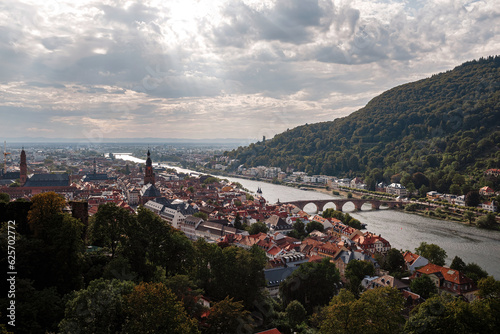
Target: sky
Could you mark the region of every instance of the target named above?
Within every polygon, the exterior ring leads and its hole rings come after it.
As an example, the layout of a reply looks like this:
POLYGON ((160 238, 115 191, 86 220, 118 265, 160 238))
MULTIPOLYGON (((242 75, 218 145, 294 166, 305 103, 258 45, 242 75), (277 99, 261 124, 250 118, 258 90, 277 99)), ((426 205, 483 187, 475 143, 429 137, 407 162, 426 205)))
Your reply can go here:
POLYGON ((24 1, 2 0, 0 7, 0 139, 24 137, 67 138, 83 138, 92 144, 110 138, 231 138, 252 139, 271 138, 276 134, 300 125, 333 120, 350 114, 384 91, 401 84, 418 80, 453 68, 466 61, 500 53, 500 7, 497 0, 475 1, 418 0, 414 1, 245 0, 73 1, 24 1))

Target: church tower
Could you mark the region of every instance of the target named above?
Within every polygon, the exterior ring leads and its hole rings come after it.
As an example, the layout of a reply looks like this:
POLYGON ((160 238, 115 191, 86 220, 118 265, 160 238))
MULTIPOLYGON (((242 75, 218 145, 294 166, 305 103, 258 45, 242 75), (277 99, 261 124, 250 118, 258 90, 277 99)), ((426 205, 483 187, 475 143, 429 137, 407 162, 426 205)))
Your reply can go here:
POLYGON ((26 182, 27 180, 27 171, 26 154, 23 147, 21 152, 20 161, 20 181, 22 187, 26 182))
POLYGON ((94 157, 93 164, 93 172, 95 176, 96 173, 96 160, 94 157))
POLYGON ((148 149, 147 156, 145 171, 144 183, 145 185, 149 183, 151 183, 153 186, 155 183, 155 175, 153 171, 152 162, 150 156, 150 152, 148 149))

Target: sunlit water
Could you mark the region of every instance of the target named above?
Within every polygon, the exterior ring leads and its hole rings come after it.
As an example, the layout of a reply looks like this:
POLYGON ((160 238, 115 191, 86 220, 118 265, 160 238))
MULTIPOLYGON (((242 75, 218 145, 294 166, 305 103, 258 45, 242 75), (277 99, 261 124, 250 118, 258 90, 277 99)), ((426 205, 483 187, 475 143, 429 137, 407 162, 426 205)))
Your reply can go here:
MULTIPOLYGON (((354 212, 354 204, 346 203, 343 208, 343 212, 348 212, 354 217, 367 225, 367 231, 382 235, 394 248, 413 251, 422 242, 433 243, 438 245, 446 251, 448 256, 447 265, 450 265, 454 256, 460 256, 466 263, 475 262, 497 279, 500 279, 500 232, 485 230, 453 222, 434 219, 395 210, 384 210, 372 211, 370 205, 364 205, 362 212, 354 212)), ((260 186, 263 196, 270 203, 304 200, 339 198, 326 194, 313 191, 306 191, 295 188, 272 184, 264 182, 230 177, 224 177, 233 182, 237 182, 254 194, 260 186)), ((145 160, 132 157, 128 155, 115 154, 116 158, 137 162, 145 163, 145 160)), ((316 212, 316 207, 312 203, 304 209, 311 213, 316 212)), ((182 168, 173 167, 182 172, 193 172, 182 168)), ((324 208, 335 207, 332 203, 324 208)))

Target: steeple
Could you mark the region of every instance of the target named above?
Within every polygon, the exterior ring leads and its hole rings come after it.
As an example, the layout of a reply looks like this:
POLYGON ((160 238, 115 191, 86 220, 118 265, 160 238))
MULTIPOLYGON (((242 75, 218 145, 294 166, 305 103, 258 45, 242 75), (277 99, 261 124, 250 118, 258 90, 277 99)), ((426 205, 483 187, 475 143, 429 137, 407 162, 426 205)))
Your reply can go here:
POLYGON ((96 173, 96 160, 94 157, 93 166, 93 172, 95 176, 96 173))
POLYGON ((146 184, 150 183, 154 185, 155 183, 155 175, 153 171, 152 162, 151 158, 150 157, 150 152, 148 148, 147 157, 145 171, 144 184, 146 184))
POLYGON ((20 181, 22 187, 26 182, 27 180, 27 171, 26 154, 23 147, 21 152, 20 159, 20 181))

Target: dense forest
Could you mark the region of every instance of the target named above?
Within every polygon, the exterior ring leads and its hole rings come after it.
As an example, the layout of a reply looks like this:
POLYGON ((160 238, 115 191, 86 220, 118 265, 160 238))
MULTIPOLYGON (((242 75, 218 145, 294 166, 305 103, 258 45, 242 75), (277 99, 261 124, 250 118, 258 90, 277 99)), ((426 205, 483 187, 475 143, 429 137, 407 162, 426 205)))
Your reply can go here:
POLYGON ((248 167, 260 165, 294 169, 312 174, 339 176, 363 176, 373 190, 376 182, 400 181, 409 188, 424 191, 428 189, 464 194, 481 184, 498 185, 498 180, 484 179, 483 172, 489 168, 500 168, 500 93, 499 86, 500 68, 500 57, 496 56, 467 62, 450 71, 434 75, 429 78, 395 87, 374 98, 363 108, 346 117, 327 122, 303 125, 275 136, 272 140, 262 141, 225 153, 248 167))

